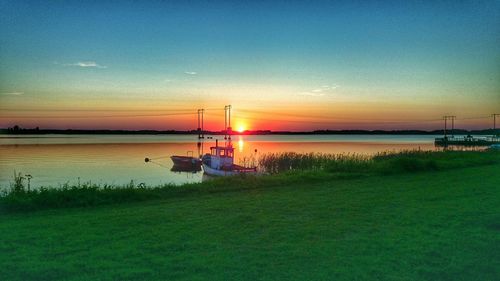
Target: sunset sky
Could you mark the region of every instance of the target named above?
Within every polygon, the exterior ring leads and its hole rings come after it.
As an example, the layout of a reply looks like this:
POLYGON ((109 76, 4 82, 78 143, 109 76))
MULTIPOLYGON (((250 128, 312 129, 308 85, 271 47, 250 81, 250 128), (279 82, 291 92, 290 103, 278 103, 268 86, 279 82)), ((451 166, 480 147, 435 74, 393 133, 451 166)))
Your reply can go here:
POLYGON ((500 1, 354 1, 318 1, 314 4, 303 1, 24 1, 0 1, 0 128, 6 128, 17 124, 23 127, 101 129, 168 129, 187 130, 196 128, 196 108, 206 108, 207 130, 222 130, 224 122, 223 106, 230 103, 233 108, 233 127, 249 129, 295 130, 338 129, 441 129, 443 115, 457 115, 456 127, 470 129, 492 127, 491 113, 500 113, 500 1))

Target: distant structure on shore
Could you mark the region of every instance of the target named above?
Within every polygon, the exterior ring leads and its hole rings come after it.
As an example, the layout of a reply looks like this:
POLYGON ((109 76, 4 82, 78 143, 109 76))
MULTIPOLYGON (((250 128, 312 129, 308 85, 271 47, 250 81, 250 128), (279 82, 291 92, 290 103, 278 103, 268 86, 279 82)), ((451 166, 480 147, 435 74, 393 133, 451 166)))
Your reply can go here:
POLYGON ((457 116, 446 115, 448 116, 443 116, 444 123, 443 138, 435 138, 435 145, 442 146, 458 145, 459 146, 486 146, 496 144, 500 144, 500 135, 496 128, 496 117, 500 115, 500 114, 492 114, 491 117, 493 117, 493 128, 491 133, 489 137, 483 137, 481 138, 477 137, 473 137, 472 134, 461 134, 465 136, 459 137, 455 137, 454 122, 457 116), (447 127, 448 120, 451 120, 451 130, 449 137, 447 127))

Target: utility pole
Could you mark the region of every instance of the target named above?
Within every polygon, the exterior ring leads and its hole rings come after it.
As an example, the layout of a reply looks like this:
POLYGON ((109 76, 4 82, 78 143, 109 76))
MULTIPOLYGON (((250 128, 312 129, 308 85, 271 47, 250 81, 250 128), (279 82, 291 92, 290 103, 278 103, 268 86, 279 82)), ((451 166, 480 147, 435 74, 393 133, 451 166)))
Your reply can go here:
POLYGON ((200 117, 201 109, 198 109, 197 112, 198 123, 196 124, 198 124, 197 128, 198 134, 198 139, 201 139, 201 119, 200 117))
POLYGON ((443 116, 444 122, 444 138, 447 138, 447 121, 448 117, 447 116, 443 116))
POLYGON ((224 107, 225 122, 224 125, 224 138, 226 141, 227 137, 227 113, 228 107, 226 104, 224 107))
POLYGON ((228 139, 231 140, 232 129, 231 126, 231 105, 228 105, 228 139))
POLYGON ((197 129, 198 133, 198 137, 199 139, 203 139, 204 137, 204 109, 199 109, 197 110, 198 120, 198 127, 197 129))
POLYGON ((201 110, 201 138, 204 139, 204 111, 206 110, 202 109, 201 110))
POLYGON ((452 121, 452 130, 451 132, 453 138, 454 136, 454 121, 456 118, 456 116, 448 116, 452 121))
POLYGON ((443 118, 445 122, 444 133, 444 137, 447 138, 447 123, 448 119, 451 119, 452 123, 452 128, 451 133, 453 138, 454 136, 454 121, 456 118, 456 116, 443 116, 443 118))
POLYGON ((224 139, 232 140, 231 139, 231 105, 227 105, 224 107, 225 113, 225 135, 224 139))
POLYGON ((493 120, 493 134, 496 135, 498 134, 496 130, 496 117, 499 116, 500 116, 500 114, 492 114, 493 120))

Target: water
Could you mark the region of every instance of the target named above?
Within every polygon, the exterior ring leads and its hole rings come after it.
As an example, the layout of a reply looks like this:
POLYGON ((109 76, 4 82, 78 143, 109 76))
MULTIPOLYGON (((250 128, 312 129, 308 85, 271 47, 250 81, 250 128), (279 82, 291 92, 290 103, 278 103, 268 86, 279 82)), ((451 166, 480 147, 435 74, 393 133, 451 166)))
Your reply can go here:
MULTIPOLYGON (((12 180, 14 171, 32 175, 31 186, 35 188, 42 186, 59 186, 66 183, 73 184, 88 182, 103 184, 126 184, 133 180, 136 184, 143 183, 150 185, 169 183, 201 182, 203 178, 202 172, 194 173, 171 172, 172 164, 169 155, 185 155, 189 151, 193 151, 194 155, 198 155, 197 138, 193 135, 24 135, 20 136, 0 135, 0 188, 7 188, 12 180), (145 163, 144 157, 159 158, 152 163, 145 163)), ((380 151, 410 149, 434 150, 434 135, 414 135, 406 136, 384 135, 269 135, 265 136, 233 136, 233 145, 235 149, 235 163, 256 160, 262 153, 291 151, 302 153, 312 152, 335 153, 351 153, 372 154, 380 151)), ((204 153, 209 152, 209 147, 215 145, 215 137, 222 141, 222 136, 213 136, 213 139, 205 140, 202 148, 204 153)))

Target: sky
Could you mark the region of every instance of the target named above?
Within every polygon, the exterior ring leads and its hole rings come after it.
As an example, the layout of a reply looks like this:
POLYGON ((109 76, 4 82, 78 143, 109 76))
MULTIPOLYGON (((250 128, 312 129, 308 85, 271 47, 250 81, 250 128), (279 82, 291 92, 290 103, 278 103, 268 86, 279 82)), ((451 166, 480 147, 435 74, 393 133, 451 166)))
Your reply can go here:
POLYGON ((209 130, 222 130, 224 126, 224 105, 232 104, 232 126, 237 129, 306 130, 329 129, 439 129, 443 127, 442 115, 455 115, 457 128, 474 129, 492 128, 491 114, 500 112, 500 1, 285 1, 12 1, 0 0, 0 129, 13 126, 65 129, 127 129, 188 130, 197 128, 196 109, 205 108, 205 127, 209 130))

